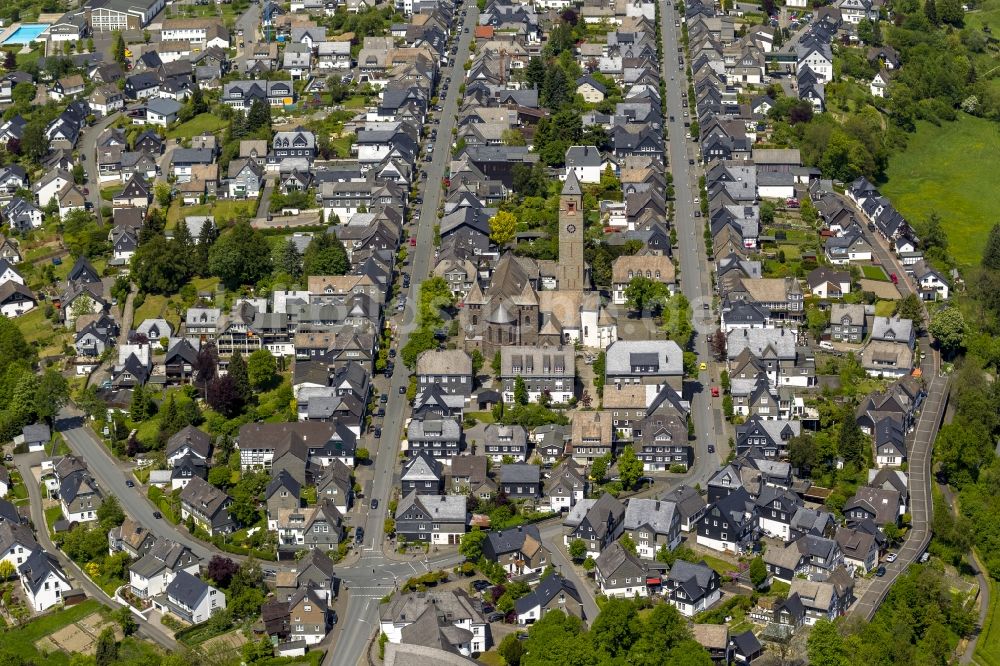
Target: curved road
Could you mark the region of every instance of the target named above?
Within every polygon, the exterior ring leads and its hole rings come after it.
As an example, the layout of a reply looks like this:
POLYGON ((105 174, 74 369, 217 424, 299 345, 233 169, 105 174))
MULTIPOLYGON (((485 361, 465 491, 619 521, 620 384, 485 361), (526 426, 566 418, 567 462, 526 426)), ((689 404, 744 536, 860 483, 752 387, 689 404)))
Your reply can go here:
MULTIPOLYGON (((41 460, 41 454, 20 454, 15 456, 15 463, 27 490, 30 504, 31 520, 34 525, 38 541, 44 550, 58 559, 64 570, 72 575, 89 596, 113 608, 117 608, 121 605, 110 597, 99 587, 68 557, 53 543, 49 535, 39 486, 31 470, 32 464, 41 460)), ((132 614, 140 628, 141 633, 169 650, 177 649, 177 642, 160 627, 132 614)))

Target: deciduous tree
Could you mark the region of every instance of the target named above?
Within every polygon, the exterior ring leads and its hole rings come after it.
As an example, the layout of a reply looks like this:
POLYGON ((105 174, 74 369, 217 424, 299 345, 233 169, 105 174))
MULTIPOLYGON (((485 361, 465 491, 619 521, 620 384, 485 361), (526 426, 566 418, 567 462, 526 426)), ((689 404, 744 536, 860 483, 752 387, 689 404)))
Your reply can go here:
POLYGON ((632 446, 625 446, 618 460, 618 469, 619 477, 624 488, 631 489, 637 486, 643 471, 643 462, 636 455, 632 446))
POLYGON ((307 247, 303 255, 303 272, 306 276, 325 275, 344 275, 349 270, 350 265, 345 248, 335 234, 331 233, 317 234, 307 247))
POLYGON ((510 212, 501 210, 489 219, 490 233, 490 237, 493 242, 499 246, 503 246, 513 240, 517 229, 517 218, 510 212))
POLYGON ((639 313, 654 312, 660 309, 669 296, 669 291, 663 283, 644 276, 639 275, 632 278, 625 289, 626 307, 639 313))
POLYGON ((260 390, 268 386, 273 381, 277 371, 277 367, 275 358, 266 348, 253 351, 248 358, 247 365, 247 372, 250 385, 256 390, 260 390))
POLYGON ((253 285, 271 273, 271 250, 267 240, 246 221, 239 221, 230 232, 219 238, 210 251, 209 256, 209 267, 212 273, 221 278, 228 288, 236 289, 242 285, 253 285))

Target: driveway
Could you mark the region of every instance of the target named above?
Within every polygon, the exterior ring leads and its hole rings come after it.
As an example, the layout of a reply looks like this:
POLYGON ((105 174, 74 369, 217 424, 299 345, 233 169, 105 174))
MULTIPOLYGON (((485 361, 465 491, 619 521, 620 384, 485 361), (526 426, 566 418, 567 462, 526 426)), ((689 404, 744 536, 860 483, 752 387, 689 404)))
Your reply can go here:
POLYGON ((99 222, 102 221, 99 215, 102 204, 100 193, 100 184, 97 161, 96 148, 97 139, 103 131, 117 120, 120 114, 116 113, 98 121, 83 132, 78 145, 78 151, 87 175, 87 187, 90 191, 85 200, 93 205, 93 210, 99 222))

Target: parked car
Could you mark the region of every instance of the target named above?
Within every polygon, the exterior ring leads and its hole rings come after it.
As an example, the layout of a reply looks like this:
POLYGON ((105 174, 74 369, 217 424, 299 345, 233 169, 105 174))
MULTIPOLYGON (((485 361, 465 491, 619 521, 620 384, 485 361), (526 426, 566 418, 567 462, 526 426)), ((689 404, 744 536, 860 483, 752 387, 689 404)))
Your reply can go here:
POLYGON ((715 446, 711 444, 709 444, 707 448, 708 452, 708 453, 713 454, 715 453, 715 446))
POLYGON ((491 585, 487 580, 480 579, 472 582, 472 586, 477 592, 481 592, 490 587, 491 585))
POLYGON ((925 563, 929 560, 930 554, 927 550, 920 556, 919 561, 921 563, 925 563))
POLYGON ((356 543, 361 544, 364 539, 364 529, 361 527, 357 527, 355 535, 355 539, 356 543))
POLYGON ((130 479, 127 479, 126 482, 126 486, 130 488, 133 488, 135 485, 134 481, 130 479))
POLYGON ((884 566, 879 566, 877 570, 876 571, 876 576, 879 577, 883 577, 886 573, 886 567, 884 566))
POLYGON ((374 428, 374 437, 377 439, 381 439, 382 429, 379 425, 374 428))
POLYGON ((370 502, 370 509, 373 510, 377 509, 378 505, 379 504, 378 499, 373 498, 370 502))
POLYGON ((162 515, 161 512, 157 511, 154 511, 153 513, 153 517, 156 519, 162 519, 162 515))
POLYGON ((502 621, 505 617, 503 613, 494 612, 488 615, 487 619, 490 623, 502 621))
POLYGON ((711 393, 712 397, 719 397, 720 393, 719 387, 717 387, 713 386, 711 389, 711 393))
POLYGON ((404 395, 406 392, 406 387, 404 386, 400 386, 399 389, 399 394, 404 395))
POLYGON ((380 402, 383 404, 387 403, 388 399, 388 395, 384 393, 380 395, 380 402))
POLYGON ((889 563, 895 562, 898 556, 897 553, 893 553, 891 552, 886 556, 885 561, 889 563))

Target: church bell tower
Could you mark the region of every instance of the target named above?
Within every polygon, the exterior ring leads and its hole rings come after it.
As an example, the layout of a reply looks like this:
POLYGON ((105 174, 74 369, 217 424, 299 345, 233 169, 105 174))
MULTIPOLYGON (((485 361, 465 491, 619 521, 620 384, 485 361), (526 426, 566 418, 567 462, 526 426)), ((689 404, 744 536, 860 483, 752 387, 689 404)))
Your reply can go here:
POLYGON ((582 190, 574 170, 570 169, 560 196, 559 217, 559 263, 560 269, 559 290, 582 291, 585 285, 584 248, 584 222, 582 202, 582 190))

